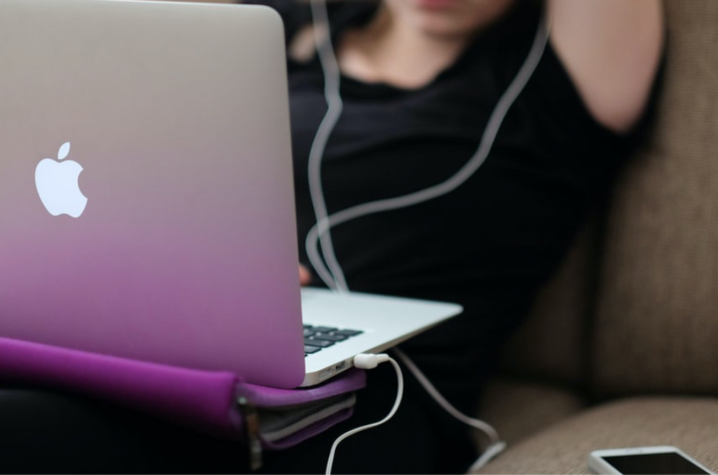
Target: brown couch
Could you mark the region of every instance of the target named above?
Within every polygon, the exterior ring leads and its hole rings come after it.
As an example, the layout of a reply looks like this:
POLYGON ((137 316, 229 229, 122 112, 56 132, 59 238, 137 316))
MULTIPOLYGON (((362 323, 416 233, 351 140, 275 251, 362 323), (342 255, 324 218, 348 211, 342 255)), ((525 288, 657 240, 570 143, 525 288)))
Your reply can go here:
POLYGON ((510 447, 503 455, 484 468, 480 473, 588 473, 586 458, 593 449, 649 445, 677 445, 713 470, 718 471, 718 53, 718 0, 666 0, 669 35, 669 56, 657 121, 648 140, 619 180, 604 211, 586 228, 558 275, 542 293, 529 320, 508 347, 499 377, 488 389, 479 414, 495 425, 510 447))

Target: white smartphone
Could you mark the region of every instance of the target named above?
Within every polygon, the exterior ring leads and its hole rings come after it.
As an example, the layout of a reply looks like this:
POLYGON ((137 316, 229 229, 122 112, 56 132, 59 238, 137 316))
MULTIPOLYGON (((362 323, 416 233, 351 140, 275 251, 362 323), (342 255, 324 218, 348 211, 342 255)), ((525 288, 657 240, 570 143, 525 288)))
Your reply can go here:
POLYGON ((653 447, 645 447, 599 450, 591 453, 588 460, 589 467, 594 473, 603 474, 715 474, 676 447, 670 446, 655 446, 653 447))

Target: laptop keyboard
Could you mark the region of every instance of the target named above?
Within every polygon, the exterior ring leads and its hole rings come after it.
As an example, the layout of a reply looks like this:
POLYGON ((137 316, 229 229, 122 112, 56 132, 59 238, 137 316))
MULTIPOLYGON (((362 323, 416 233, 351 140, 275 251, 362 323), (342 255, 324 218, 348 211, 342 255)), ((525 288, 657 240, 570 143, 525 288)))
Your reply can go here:
POLYGON ((355 336, 362 334, 363 332, 359 330, 343 329, 319 326, 305 325, 303 327, 305 357, 318 352, 323 349, 344 341, 355 336))

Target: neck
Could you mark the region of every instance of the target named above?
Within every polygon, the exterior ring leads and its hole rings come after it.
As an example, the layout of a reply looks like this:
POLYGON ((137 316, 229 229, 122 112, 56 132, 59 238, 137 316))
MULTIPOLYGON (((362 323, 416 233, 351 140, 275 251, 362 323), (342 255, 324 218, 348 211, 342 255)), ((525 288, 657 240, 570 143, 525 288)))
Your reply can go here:
POLYGON ((386 7, 382 7, 372 21, 363 30, 350 32, 343 43, 340 54, 340 63, 343 70, 349 74, 371 82, 387 82, 401 87, 418 88, 428 83, 443 70, 453 64, 472 38, 470 35, 442 37, 428 34, 414 27, 398 16, 393 16, 386 7))
POLYGON ((434 58, 440 58, 446 61, 455 59, 463 50, 472 39, 472 35, 467 34, 448 36, 433 35, 422 30, 411 24, 407 18, 400 15, 392 15, 388 8, 384 7, 377 14, 369 28, 374 31, 370 32, 375 35, 376 41, 384 47, 411 54, 399 54, 395 57, 399 59, 404 55, 408 60, 419 59, 425 62, 434 58))

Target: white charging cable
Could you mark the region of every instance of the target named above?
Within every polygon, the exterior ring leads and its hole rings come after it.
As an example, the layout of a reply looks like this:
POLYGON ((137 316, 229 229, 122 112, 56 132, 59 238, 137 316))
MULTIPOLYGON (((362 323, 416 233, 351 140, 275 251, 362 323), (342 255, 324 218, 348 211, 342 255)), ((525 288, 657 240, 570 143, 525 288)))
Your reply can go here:
POLYGON ((400 405, 403 396, 404 386, 403 374, 399 365, 394 359, 385 354, 361 354, 354 357, 354 366, 358 368, 367 370, 375 368, 380 364, 386 362, 390 362, 393 366, 397 374, 398 386, 397 395, 393 406, 389 414, 380 421, 355 428, 345 433, 335 440, 331 449, 326 469, 326 475, 331 475, 333 463, 337 447, 342 441, 355 434, 381 425, 390 420, 396 413, 400 405))
MULTIPOLYGON (((399 348, 394 348, 393 351, 408 368, 427 391, 447 412, 462 422, 484 432, 489 438, 490 444, 482 454, 470 468, 469 472, 477 471, 505 450, 507 444, 500 440, 498 433, 492 426, 480 420, 466 416, 447 401, 412 361, 399 348)), ((398 384, 397 395, 393 406, 387 416, 380 421, 355 428, 343 434, 335 440, 332 446, 326 468, 326 475, 331 475, 333 463, 338 445, 344 440, 357 433, 380 426, 388 421, 395 415, 402 401, 404 389, 404 383, 403 374, 399 365, 394 359, 385 354, 361 354, 354 357, 354 364, 356 368, 368 370, 376 368, 381 363, 390 362, 396 371, 398 384)))

